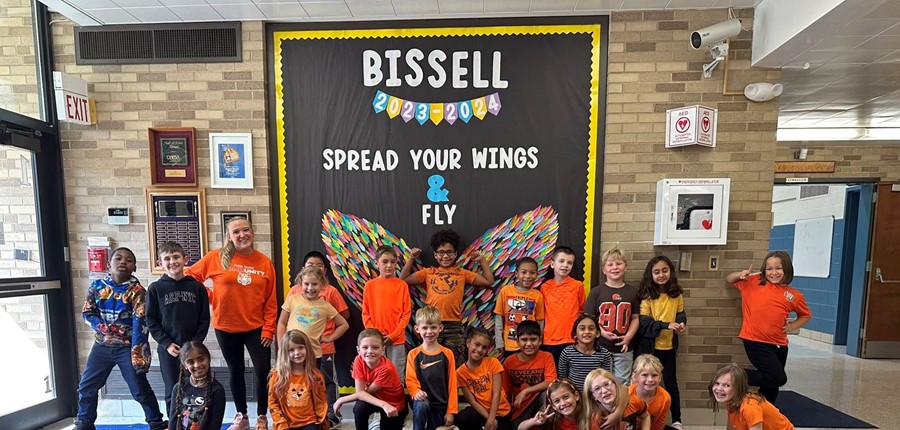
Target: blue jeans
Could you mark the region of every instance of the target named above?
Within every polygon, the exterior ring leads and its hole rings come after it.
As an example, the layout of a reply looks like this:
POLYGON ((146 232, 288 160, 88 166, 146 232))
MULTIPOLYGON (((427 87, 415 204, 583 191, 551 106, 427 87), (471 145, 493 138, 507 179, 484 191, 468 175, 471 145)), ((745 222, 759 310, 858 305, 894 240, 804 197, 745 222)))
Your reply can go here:
POLYGON ((443 426, 445 422, 444 417, 446 413, 446 407, 442 408, 432 407, 427 399, 423 401, 413 401, 413 430, 435 430, 438 426, 443 426))
POLYGON ((155 429, 163 420, 156 397, 146 378, 146 374, 137 374, 132 365, 130 346, 105 346, 94 343, 87 360, 78 388, 79 395, 77 420, 84 424, 91 424, 97 419, 98 392, 105 385, 113 367, 118 366, 124 380, 128 386, 133 398, 141 404, 147 422, 155 429))

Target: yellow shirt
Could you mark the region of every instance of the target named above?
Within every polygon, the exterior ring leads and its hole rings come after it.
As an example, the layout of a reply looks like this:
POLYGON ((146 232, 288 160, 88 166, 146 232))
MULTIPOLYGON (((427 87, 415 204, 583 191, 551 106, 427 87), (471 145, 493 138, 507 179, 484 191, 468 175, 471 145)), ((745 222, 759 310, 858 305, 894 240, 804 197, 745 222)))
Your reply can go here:
MULTIPOLYGON (((665 294, 661 294, 659 298, 642 300, 640 312, 641 315, 649 316, 653 319, 659 321, 674 322, 677 313, 684 311, 684 302, 683 295, 673 298, 665 294)), ((669 330, 662 330, 656 339, 655 344, 655 349, 660 350, 669 350, 673 349, 673 331, 669 330)))

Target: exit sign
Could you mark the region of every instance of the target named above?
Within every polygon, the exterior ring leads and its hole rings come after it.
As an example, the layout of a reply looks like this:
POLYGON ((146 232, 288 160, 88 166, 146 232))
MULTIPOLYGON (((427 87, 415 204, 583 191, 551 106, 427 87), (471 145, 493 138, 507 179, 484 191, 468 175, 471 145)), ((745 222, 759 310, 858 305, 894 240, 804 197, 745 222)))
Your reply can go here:
POLYGON ((93 124, 91 112, 91 105, 87 88, 87 82, 80 78, 60 72, 53 71, 53 78, 58 120, 77 124, 88 125, 93 124))

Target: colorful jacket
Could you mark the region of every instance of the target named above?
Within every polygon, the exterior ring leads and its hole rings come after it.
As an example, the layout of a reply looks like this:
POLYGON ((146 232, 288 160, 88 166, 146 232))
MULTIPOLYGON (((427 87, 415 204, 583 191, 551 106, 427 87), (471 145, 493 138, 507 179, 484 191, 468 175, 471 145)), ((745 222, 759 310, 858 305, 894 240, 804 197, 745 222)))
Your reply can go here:
POLYGON ((93 281, 87 291, 81 317, 95 332, 95 344, 107 346, 131 347, 132 365, 138 373, 145 373, 149 368, 151 359, 148 338, 148 329, 145 317, 146 290, 135 276, 124 283, 118 285, 109 275, 104 278, 93 281))

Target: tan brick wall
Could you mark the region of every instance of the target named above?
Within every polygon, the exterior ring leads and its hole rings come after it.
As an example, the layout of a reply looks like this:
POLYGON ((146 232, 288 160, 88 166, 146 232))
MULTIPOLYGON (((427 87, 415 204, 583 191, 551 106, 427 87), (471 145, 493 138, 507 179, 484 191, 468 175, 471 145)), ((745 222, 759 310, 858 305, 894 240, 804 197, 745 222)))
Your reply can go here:
POLYGON ((40 117, 38 101, 36 69, 35 62, 33 28, 31 15, 32 11, 30 0, 4 0, 0 6, 0 108, 36 118, 40 117))
MULTIPOLYGON (((69 237, 72 258, 75 311, 79 318, 86 288, 89 284, 86 256, 87 236, 107 236, 114 240, 114 246, 126 246, 135 251, 138 259, 138 278, 146 285, 159 277, 149 273, 149 263, 145 188, 150 186, 148 127, 195 127, 200 186, 206 188, 208 239, 208 249, 219 248, 222 242, 219 213, 225 211, 251 211, 254 220, 257 248, 268 255, 272 254, 268 166, 265 120, 265 53, 263 24, 258 22, 243 23, 243 63, 123 65, 75 66, 73 28, 69 22, 52 26, 56 69, 88 80, 91 97, 96 99, 98 122, 97 126, 61 125, 61 135, 65 174, 69 237), (252 132, 253 140, 255 190, 210 189, 208 134, 212 132, 252 132), (107 224, 106 211, 110 207, 129 207, 132 215, 130 225, 116 226, 107 224)), ((79 320, 77 324, 79 362, 83 364, 92 342, 90 329, 79 320)), ((214 365, 224 365, 218 353, 214 351, 214 365)), ((218 348, 211 334, 208 343, 213 350, 218 348)))
MULTIPOLYGON (((706 408, 706 385, 713 372, 724 363, 747 361, 737 335, 741 320, 739 295, 723 281, 727 273, 761 262, 767 251, 771 214, 771 196, 774 177, 775 139, 778 102, 751 103, 741 95, 723 95, 725 64, 719 65, 710 79, 702 79, 702 65, 711 61, 709 50, 692 50, 689 45, 690 31, 727 19, 726 9, 702 11, 654 11, 614 13, 611 20, 604 198, 601 248, 605 249, 618 244, 629 260, 628 282, 638 284, 647 261, 660 253, 676 260, 680 251, 693 253, 692 271, 676 273, 685 290, 688 330, 681 340, 678 358, 678 375, 684 408, 706 408), (656 182, 662 178, 731 177, 731 193, 728 244, 723 246, 653 246, 656 182), (693 147, 665 149, 665 111, 670 108, 698 104, 719 109, 717 148, 693 147), (706 270, 708 258, 713 255, 721 257, 720 270, 706 270)), ((732 59, 729 63, 729 91, 741 90, 751 79, 778 82, 781 72, 749 70, 751 33, 746 31, 731 40, 732 59)), ((739 10, 746 29, 752 29, 752 10, 739 10)))
MULTIPOLYGON (((777 178, 797 177, 820 178, 879 178, 883 181, 900 181, 900 145, 870 143, 863 141, 855 142, 833 142, 804 145, 808 150, 806 161, 835 161, 835 173, 827 173, 777 174, 777 178)), ((794 161, 794 152, 798 150, 800 146, 779 146, 776 153, 776 161, 794 161)))
MULTIPOLYGON (((702 79, 702 64, 710 61, 708 50, 691 51, 688 42, 690 31, 726 19, 726 10, 703 11, 658 11, 615 13, 611 20, 606 144, 604 166, 604 199, 601 249, 618 244, 626 253, 631 266, 626 280, 637 284, 647 260, 658 253, 676 259, 679 251, 693 253, 693 271, 678 273, 686 292, 689 325, 678 360, 683 399, 687 408, 706 408, 705 387, 710 374, 724 362, 747 362, 737 336, 740 324, 740 298, 723 281, 725 274, 760 262, 767 250, 771 216, 771 196, 774 177, 773 161, 790 159, 783 148, 776 148, 777 101, 753 104, 740 95, 723 95, 723 64, 710 79, 702 79), (662 178, 728 177, 732 179, 729 243, 723 246, 678 246, 656 247, 652 245, 656 181, 662 178), (665 109, 699 103, 719 110, 718 147, 713 149, 700 147, 665 150, 665 109), (718 272, 704 269, 710 255, 722 257, 718 272)), ((218 212, 225 210, 253 210, 260 250, 271 255, 272 247, 268 182, 269 175, 265 123, 265 49, 262 23, 244 23, 244 59, 243 63, 159 65, 75 66, 71 23, 53 25, 57 69, 86 79, 97 102, 98 126, 63 126, 62 132, 70 238, 73 258, 76 314, 88 283, 84 251, 88 235, 111 236, 117 244, 132 247, 140 259, 138 276, 148 284, 157 276, 149 274, 144 189, 150 182, 147 127, 194 126, 197 130, 201 186, 209 186, 208 132, 252 132, 254 137, 255 191, 207 189, 211 248, 219 245, 218 212), (131 226, 106 225, 105 210, 112 205, 132 208, 131 226)), ((729 91, 739 90, 747 83, 762 80, 778 82, 781 72, 749 70, 750 34, 745 32, 731 42, 733 58, 729 63, 729 91)), ((845 157, 847 173, 872 167, 871 152, 857 154, 852 147, 834 147, 833 157, 845 157)), ((897 177, 897 151, 886 148, 879 156, 885 176, 897 177)), ((79 356, 83 359, 90 345, 90 332, 79 322, 79 356)), ((752 28, 752 11, 740 10, 746 28, 752 28)), ((833 149, 813 149, 811 159, 833 149)))
POLYGON ((36 198, 33 186, 31 151, 7 146, 0 146, 0 279, 41 276, 40 253, 36 213, 36 198), (29 255, 27 260, 16 259, 13 254, 16 249, 27 251, 29 255))

